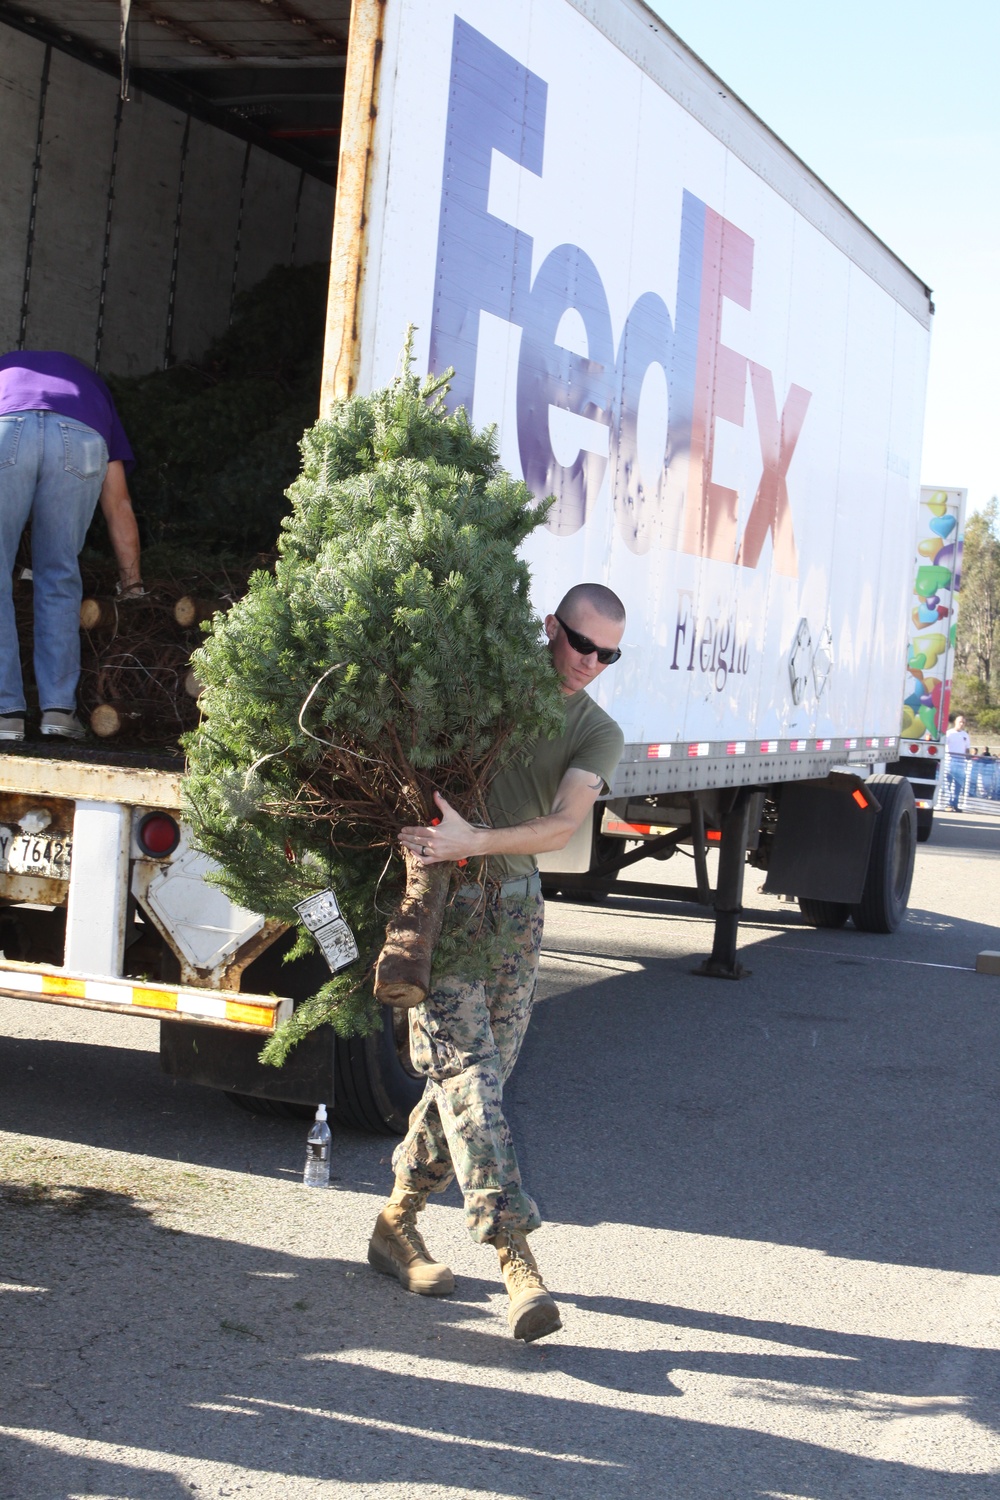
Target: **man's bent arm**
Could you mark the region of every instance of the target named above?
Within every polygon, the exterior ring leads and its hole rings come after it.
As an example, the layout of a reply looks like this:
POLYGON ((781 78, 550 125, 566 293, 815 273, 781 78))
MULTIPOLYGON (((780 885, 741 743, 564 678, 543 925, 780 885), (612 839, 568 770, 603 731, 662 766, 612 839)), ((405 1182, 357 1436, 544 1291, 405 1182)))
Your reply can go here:
POLYGON ((401 830, 400 841, 427 864, 492 855, 533 855, 563 849, 605 789, 599 774, 571 767, 561 779, 550 813, 504 828, 480 828, 467 823, 440 794, 434 793, 440 812, 440 822, 435 825, 408 827, 401 830))

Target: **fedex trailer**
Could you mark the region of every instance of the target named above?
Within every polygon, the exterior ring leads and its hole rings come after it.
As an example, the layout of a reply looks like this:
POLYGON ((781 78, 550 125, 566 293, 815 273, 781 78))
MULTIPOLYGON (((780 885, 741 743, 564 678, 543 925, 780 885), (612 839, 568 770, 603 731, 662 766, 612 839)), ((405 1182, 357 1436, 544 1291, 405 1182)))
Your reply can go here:
POLYGON ((596 685, 596 696, 624 727, 626 748, 610 801, 573 849, 542 863, 548 886, 569 891, 633 890, 620 874, 634 859, 694 845, 698 898, 716 905, 716 944, 707 972, 738 975, 735 938, 745 858, 767 869, 766 889, 796 897, 810 921, 890 931, 902 920, 916 845, 913 797, 905 777, 869 774, 899 757, 899 666, 904 649, 932 302, 928 290, 639 0, 514 0, 506 5, 370 4, 372 34, 348 61, 348 92, 368 101, 342 151, 326 370, 326 400, 390 378, 407 323, 416 322, 421 360, 434 373, 453 368, 451 400, 498 429, 503 464, 554 503, 547 526, 528 541, 537 607, 546 612, 575 581, 594 578, 616 589, 630 611, 622 661, 596 685), (721 843, 719 886, 711 895, 703 852, 712 834, 721 843))

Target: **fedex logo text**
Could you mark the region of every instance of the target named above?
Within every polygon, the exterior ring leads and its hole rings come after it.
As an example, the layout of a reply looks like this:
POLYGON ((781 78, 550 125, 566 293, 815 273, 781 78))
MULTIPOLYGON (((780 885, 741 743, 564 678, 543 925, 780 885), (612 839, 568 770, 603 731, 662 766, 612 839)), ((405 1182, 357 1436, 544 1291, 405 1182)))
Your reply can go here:
POLYGON ((724 299, 750 309, 754 241, 691 193, 684 191, 674 317, 658 293, 647 291, 634 302, 616 341, 606 292, 596 265, 581 247, 565 242, 549 252, 532 277, 533 237, 487 211, 493 150, 542 177, 547 93, 546 82, 456 16, 429 360, 431 370, 455 369, 451 400, 472 409, 480 312, 487 312, 522 328, 516 397, 518 447, 525 480, 536 495, 556 494, 548 525, 562 535, 583 527, 608 470, 618 525, 629 548, 641 554, 666 534, 685 552, 755 568, 770 533, 776 571, 794 577, 799 568, 787 486, 787 474, 810 402, 810 392, 791 384, 780 413, 771 372, 720 341, 724 299), (740 536, 737 494, 712 479, 716 421, 744 424, 749 379, 762 471, 740 536), (667 381, 669 412, 662 466, 652 483, 642 477, 638 460, 638 408, 644 380, 652 364, 661 366, 667 381), (591 419, 608 428, 608 454, 580 450, 567 466, 554 455, 548 426, 551 406, 591 419), (555 343, 559 323, 568 308, 576 308, 587 333, 586 357, 555 343))

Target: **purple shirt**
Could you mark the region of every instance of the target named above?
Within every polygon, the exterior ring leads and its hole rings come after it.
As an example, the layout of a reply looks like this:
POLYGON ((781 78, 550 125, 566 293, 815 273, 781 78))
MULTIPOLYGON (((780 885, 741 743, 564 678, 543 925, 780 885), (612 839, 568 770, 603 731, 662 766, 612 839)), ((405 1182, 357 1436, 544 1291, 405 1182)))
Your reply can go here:
POLYGON ((51 411, 87 426, 101 435, 107 445, 109 461, 122 460, 129 471, 134 465, 134 456, 106 384, 92 369, 72 356, 56 351, 16 351, 0 357, 0 416, 34 410, 51 411))

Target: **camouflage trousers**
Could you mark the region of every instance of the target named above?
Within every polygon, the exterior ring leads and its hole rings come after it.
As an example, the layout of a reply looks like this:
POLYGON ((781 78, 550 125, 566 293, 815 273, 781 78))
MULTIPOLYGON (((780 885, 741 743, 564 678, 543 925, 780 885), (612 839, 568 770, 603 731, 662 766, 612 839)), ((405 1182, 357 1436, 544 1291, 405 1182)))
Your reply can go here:
POLYGON ((467 979, 457 972, 438 980, 425 1002, 409 1011, 411 1061, 428 1080, 423 1096, 411 1114, 408 1133, 391 1158, 397 1184, 415 1192, 443 1192, 455 1177, 464 1195, 467 1225, 475 1241, 490 1241, 503 1226, 532 1231, 542 1222, 535 1202, 524 1192, 508 1124, 502 1110, 503 1088, 517 1058, 532 1012, 545 908, 540 892, 525 896, 490 896, 484 911, 482 900, 470 901, 469 942, 480 941, 484 927, 503 934, 502 958, 489 980, 467 979))

